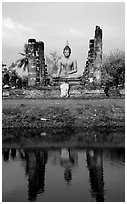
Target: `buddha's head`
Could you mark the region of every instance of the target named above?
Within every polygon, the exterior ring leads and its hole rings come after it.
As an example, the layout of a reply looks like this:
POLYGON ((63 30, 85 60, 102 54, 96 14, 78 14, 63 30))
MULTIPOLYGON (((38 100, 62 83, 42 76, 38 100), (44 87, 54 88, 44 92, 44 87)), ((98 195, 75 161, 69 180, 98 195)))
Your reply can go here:
POLYGON ((68 41, 67 44, 64 48, 63 51, 64 56, 67 58, 69 57, 71 53, 71 49, 68 44, 68 41))

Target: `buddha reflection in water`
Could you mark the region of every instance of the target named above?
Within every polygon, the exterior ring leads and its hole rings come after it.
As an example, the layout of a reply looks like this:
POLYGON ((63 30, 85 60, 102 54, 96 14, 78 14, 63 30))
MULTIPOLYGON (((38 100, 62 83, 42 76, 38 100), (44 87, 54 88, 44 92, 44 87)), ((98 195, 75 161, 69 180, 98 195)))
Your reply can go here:
POLYGON ((78 159, 77 154, 76 152, 69 149, 63 148, 65 149, 61 149, 61 152, 60 165, 65 168, 64 174, 64 178, 67 185, 71 184, 72 176, 72 169, 79 164, 77 164, 78 159))
POLYGON ((104 202, 104 188, 103 171, 103 152, 100 150, 97 149, 93 150, 86 150, 87 164, 87 165, 89 172, 89 176, 91 188, 91 193, 92 197, 95 197, 97 202, 104 202))

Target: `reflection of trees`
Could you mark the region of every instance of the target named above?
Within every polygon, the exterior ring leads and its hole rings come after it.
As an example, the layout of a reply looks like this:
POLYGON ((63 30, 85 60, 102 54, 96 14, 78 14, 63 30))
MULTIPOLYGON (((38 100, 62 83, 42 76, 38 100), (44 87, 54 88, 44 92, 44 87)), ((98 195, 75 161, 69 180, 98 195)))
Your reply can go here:
MULTIPOLYGON (((48 158, 48 154, 47 151, 36 151, 32 150, 30 151, 21 149, 19 150, 18 151, 18 155, 19 153, 21 159, 26 162, 26 175, 28 175, 28 200, 33 201, 37 200, 36 199, 37 194, 41 193, 45 191, 45 166, 47 162, 48 158)), ((11 149, 6 148, 2 150, 3 155, 3 159, 4 161, 8 161, 10 156, 11 159, 15 159, 17 155, 16 154, 17 150, 15 148, 11 148, 11 149)))
POLYGON ((97 149, 91 150, 87 149, 86 152, 87 161, 87 165, 89 172, 89 176, 91 188, 92 192, 91 190, 92 197, 95 197, 97 202, 104 202, 104 188, 103 171, 103 154, 102 150, 97 149))
MULTIPOLYGON (((17 151, 20 156, 20 158, 26 162, 26 173, 28 176, 28 200, 33 201, 37 200, 36 199, 37 194, 40 193, 44 192, 45 188, 45 166, 47 162, 48 158, 48 154, 47 151, 36 151, 32 150, 30 151, 21 149, 17 151)), ((11 157, 11 159, 15 159, 17 155, 16 154, 17 150, 15 148, 7 149, 9 148, 4 148, 2 152, 3 154, 3 159, 4 161, 8 161, 11 157)))
POLYGON ((124 165, 125 161, 125 148, 112 148, 114 149, 109 149, 111 150, 107 149, 106 148, 105 152, 104 156, 108 159, 114 164, 115 162, 118 166, 119 162, 120 164, 123 163, 124 165))
POLYGON ((12 160, 13 158, 13 161, 16 157, 16 148, 12 148, 10 149, 7 148, 3 149, 3 153, 2 151, 3 155, 3 159, 4 161, 8 161, 10 158, 10 156, 12 160))
POLYGON ((37 200, 36 199, 37 194, 40 193, 44 192, 45 188, 45 166, 47 162, 48 156, 47 151, 42 151, 44 152, 38 151, 25 151, 26 165, 26 173, 28 176, 28 200, 33 201, 37 200))
POLYGON ((11 151, 11 158, 14 159, 16 158, 16 148, 12 148, 11 151))
POLYGON ((9 159, 9 149, 5 149, 7 148, 3 149, 3 159, 4 161, 8 161, 9 159))
POLYGON ((76 152, 69 149, 62 149, 61 152, 60 165, 64 167, 65 169, 64 174, 64 178, 67 184, 71 184, 70 183, 72 179, 72 170, 76 165, 77 167, 77 163, 78 159, 77 154, 76 152))

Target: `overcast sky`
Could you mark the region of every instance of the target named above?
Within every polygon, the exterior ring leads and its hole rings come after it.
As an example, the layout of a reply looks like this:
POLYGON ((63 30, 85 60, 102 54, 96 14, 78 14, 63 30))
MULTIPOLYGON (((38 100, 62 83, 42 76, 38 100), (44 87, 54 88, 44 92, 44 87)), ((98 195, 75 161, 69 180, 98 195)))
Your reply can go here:
POLYGON ((103 31, 103 53, 105 54, 116 49, 125 50, 125 4, 121 2, 103 3, 105 2, 97 3, 89 3, 85 2, 79 3, 76 2, 72 3, 65 2, 51 3, 47 2, 33 3, 24 3, 26 2, 18 3, 4 2, 2 5, 2 59, 4 63, 8 66, 14 61, 21 57, 18 53, 23 51, 24 43, 26 43, 29 38, 36 38, 37 41, 42 40, 45 44, 45 56, 49 55, 50 51, 57 51, 60 56, 67 40, 68 40, 69 44, 72 49, 72 58, 77 59, 78 65, 78 72, 79 74, 83 72, 87 55, 89 43, 89 39, 94 38, 95 28, 96 25, 100 26, 103 31))

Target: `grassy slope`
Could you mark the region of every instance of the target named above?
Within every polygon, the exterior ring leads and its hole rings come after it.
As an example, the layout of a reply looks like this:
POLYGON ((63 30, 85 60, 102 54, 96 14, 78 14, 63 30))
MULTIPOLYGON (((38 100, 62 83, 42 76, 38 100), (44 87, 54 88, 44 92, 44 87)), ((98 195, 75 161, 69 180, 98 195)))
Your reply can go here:
POLYGON ((96 143, 96 138, 101 143, 119 145, 124 142, 124 134, 123 134, 125 123, 125 103, 124 99, 112 99, 98 100, 60 99, 48 100, 34 100, 28 99, 24 100, 12 99, 3 100, 3 106, 2 125, 4 129, 6 129, 3 140, 13 137, 11 132, 13 132, 12 128, 19 130, 15 134, 17 139, 22 139, 22 143, 24 146, 24 141, 27 141, 27 144, 33 144, 32 137, 35 144, 39 145, 37 141, 41 138, 41 142, 44 141, 49 145, 49 141, 52 145, 52 143, 57 142, 58 147, 58 142, 62 142, 65 146, 69 143, 63 141, 71 139, 70 145, 74 146, 80 143, 80 146, 85 145, 83 144, 91 145, 96 143), (119 137, 115 133, 109 134, 113 131, 113 132, 120 131, 119 137), (31 131, 31 128, 35 128, 36 129, 31 131), (86 134, 82 134, 83 130, 86 134), (74 134, 74 137, 69 136, 74 134), (103 134, 100 133, 103 132, 103 134))
POLYGON ((35 127, 44 126, 48 123, 48 126, 60 125, 62 124, 64 125, 72 122, 74 126, 78 127, 97 126, 103 126, 110 125, 123 126, 124 124, 122 123, 124 119, 125 109, 125 104, 124 99, 116 99, 94 100, 81 100, 75 99, 55 100, 33 100, 29 99, 25 100, 11 100, 3 100, 3 128, 11 127, 11 121, 14 127, 22 126, 25 122, 27 127, 34 125, 35 127), (43 119, 41 121, 41 118, 47 119, 45 124, 43 119), (18 125, 19 121, 21 123, 18 125))

